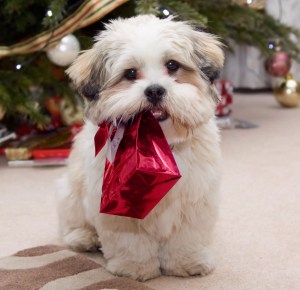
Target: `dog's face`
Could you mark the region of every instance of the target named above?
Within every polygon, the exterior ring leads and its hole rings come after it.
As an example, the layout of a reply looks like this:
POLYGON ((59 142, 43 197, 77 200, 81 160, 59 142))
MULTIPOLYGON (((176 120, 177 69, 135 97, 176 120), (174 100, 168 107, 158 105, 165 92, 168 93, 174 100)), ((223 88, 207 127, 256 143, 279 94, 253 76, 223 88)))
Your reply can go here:
POLYGON ((96 38, 96 42, 93 48, 80 55, 67 72, 77 87, 79 91, 87 100, 86 117, 96 124, 107 121, 115 123, 129 121, 141 111, 150 110, 160 123, 169 143, 179 142, 188 137, 192 130, 205 122, 214 115, 217 97, 212 81, 218 74, 224 59, 221 45, 215 37, 209 34, 195 30, 188 23, 174 21, 170 18, 161 20, 153 16, 146 15, 127 19, 118 19, 105 26, 106 30, 100 33, 96 38))

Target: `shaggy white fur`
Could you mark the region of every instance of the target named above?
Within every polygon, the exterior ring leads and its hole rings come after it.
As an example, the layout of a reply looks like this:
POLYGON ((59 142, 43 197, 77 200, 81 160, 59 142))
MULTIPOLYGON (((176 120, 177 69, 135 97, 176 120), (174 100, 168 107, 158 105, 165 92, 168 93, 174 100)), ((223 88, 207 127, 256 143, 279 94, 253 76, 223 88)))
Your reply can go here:
POLYGON ((161 274, 182 276, 195 275, 206 275, 215 267, 210 247, 213 228, 217 214, 220 173, 220 159, 219 136, 214 117, 216 94, 211 81, 223 64, 223 54, 218 41, 214 36, 196 30, 185 22, 177 22, 170 18, 162 20, 148 15, 123 20, 119 18, 106 26, 107 30, 96 37, 96 42, 93 48, 83 53, 67 71, 81 93, 88 99, 86 109, 86 123, 81 133, 77 135, 70 158, 68 173, 59 181, 58 208, 62 238, 65 243, 76 250, 90 250, 101 246, 107 262, 107 269, 115 274, 141 280, 153 278, 161 274), (145 219, 141 220, 104 214, 99 213, 103 173, 107 147, 94 157, 94 136, 98 128, 97 124, 105 120, 116 124, 121 121, 126 122, 141 111, 159 109, 167 118, 160 123, 168 142, 173 145, 173 153, 182 177, 145 219), (145 89, 154 84, 163 87, 166 92, 157 105, 148 100, 144 93, 145 89), (126 74, 130 70, 134 70, 134 78, 128 78, 126 74))

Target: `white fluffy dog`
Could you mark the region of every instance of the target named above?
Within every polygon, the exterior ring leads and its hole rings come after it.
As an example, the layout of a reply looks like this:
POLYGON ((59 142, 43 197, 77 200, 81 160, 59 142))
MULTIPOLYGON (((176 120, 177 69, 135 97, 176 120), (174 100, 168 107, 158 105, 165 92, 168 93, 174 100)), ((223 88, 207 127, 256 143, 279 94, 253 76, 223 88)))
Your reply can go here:
POLYGON ((220 181, 220 158, 219 135, 214 116, 217 99, 217 95, 212 83, 223 63, 224 58, 220 43, 217 38, 207 33, 198 31, 186 22, 175 21, 171 18, 161 20, 151 15, 146 15, 127 19, 115 20, 106 25, 106 30, 99 34, 93 47, 80 55, 67 72, 81 93, 87 100, 85 113, 86 121, 82 131, 77 135, 70 158, 67 175, 59 182, 58 205, 61 233, 64 243, 76 250, 90 250, 101 246, 107 263, 106 268, 112 273, 140 280, 147 280, 163 274, 180 276, 205 275, 213 270, 214 263, 210 247, 213 228, 217 214, 219 185, 220 181), (140 112, 150 109, 159 122, 170 145, 182 177, 153 210, 142 220, 99 213, 101 190, 107 146, 95 157, 94 136, 98 129, 98 124, 104 121, 116 123, 121 121, 125 123, 140 112))

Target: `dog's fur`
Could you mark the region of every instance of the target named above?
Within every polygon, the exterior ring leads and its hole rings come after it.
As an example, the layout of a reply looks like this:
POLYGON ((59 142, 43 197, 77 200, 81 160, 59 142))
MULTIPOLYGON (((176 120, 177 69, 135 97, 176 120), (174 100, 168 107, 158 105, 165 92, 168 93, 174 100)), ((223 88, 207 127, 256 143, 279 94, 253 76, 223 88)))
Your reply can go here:
POLYGON ((145 15, 127 19, 119 19, 106 24, 106 30, 97 35, 95 46, 81 54, 67 72, 82 95, 86 97, 86 122, 81 133, 77 135, 71 155, 67 175, 59 182, 58 207, 62 238, 65 243, 75 250, 90 250, 101 245, 107 263, 106 268, 114 274, 144 280, 156 277, 162 274, 183 276, 208 274, 214 267, 210 246, 213 228, 217 214, 220 165, 219 135, 214 116, 217 98, 212 81, 223 64, 224 59, 220 42, 212 35, 197 30, 185 22, 175 21, 171 18, 161 20, 153 16, 145 15), (141 220, 99 213, 99 207, 106 150, 106 146, 95 158, 93 141, 100 122, 109 121, 115 124, 120 121, 126 122, 138 113, 155 107, 145 96, 144 91, 150 84, 157 84, 165 88, 166 93, 158 107, 169 115, 169 119, 159 122, 166 137, 173 148, 173 153, 182 177, 145 219, 141 220), (165 64, 170 60, 175 60, 181 65, 176 72, 168 71, 165 64), (124 71, 134 67, 137 72, 136 80, 127 80, 124 76, 124 71))

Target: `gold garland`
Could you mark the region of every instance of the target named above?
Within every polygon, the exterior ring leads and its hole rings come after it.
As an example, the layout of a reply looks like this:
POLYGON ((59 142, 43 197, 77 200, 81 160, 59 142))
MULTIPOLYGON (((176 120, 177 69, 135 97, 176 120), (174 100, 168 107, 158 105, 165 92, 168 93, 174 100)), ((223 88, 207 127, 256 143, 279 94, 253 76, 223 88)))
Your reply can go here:
POLYGON ((50 29, 39 34, 26 40, 10 46, 0 46, 0 58, 18 54, 27 54, 32 53, 36 51, 47 50, 57 42, 63 37, 79 29, 89 25, 95 22, 100 19, 119 6, 128 1, 129 0, 86 0, 75 12, 61 22, 59 26, 55 27, 54 29, 50 29))

